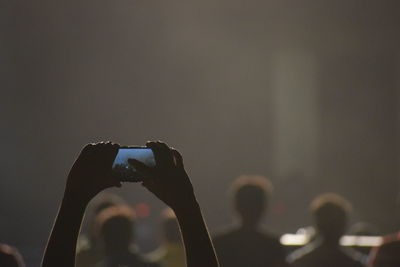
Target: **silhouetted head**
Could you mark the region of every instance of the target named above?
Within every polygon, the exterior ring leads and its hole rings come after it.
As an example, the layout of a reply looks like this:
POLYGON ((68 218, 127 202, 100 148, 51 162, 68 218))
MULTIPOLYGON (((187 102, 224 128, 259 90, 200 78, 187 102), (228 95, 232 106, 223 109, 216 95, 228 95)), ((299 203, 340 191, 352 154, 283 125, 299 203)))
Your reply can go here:
POLYGON ((100 238, 97 230, 99 230, 95 225, 97 216, 104 210, 110 207, 118 205, 124 205, 124 200, 116 194, 108 193, 101 193, 92 200, 88 209, 89 210, 88 215, 88 221, 86 226, 89 236, 90 242, 96 246, 100 238))
POLYGON ((232 192, 234 207, 240 219, 243 226, 252 228, 256 227, 259 222, 264 214, 268 205, 268 202, 272 187, 272 186, 269 180, 262 176, 254 175, 243 175, 238 178, 232 185, 232 192))
POLYGON ((311 206, 311 211, 314 217, 315 222, 318 233, 323 237, 324 242, 338 244, 340 238, 345 232, 347 225, 348 215, 351 211, 351 205, 346 199, 339 195, 332 193, 327 193, 319 196, 312 201, 311 206))
POLYGON ((180 231, 178 223, 176 217, 174 213, 171 208, 167 208, 162 212, 163 220, 162 225, 165 241, 171 243, 180 243, 181 241, 180 231))
POLYGON ((135 218, 134 211, 130 207, 126 206, 118 205, 120 206, 114 206, 107 208, 100 212, 96 219, 100 235, 104 243, 106 253, 120 252, 127 251, 132 243, 133 237, 133 226, 135 218))

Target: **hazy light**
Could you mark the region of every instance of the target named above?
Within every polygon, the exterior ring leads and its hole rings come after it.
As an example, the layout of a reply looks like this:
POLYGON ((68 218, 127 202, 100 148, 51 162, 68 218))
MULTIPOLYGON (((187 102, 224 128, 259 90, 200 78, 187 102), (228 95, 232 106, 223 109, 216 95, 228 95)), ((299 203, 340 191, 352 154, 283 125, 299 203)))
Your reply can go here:
MULTIPOLYGON (((378 246, 382 244, 383 238, 379 236, 356 236, 346 235, 341 238, 340 243, 343 246, 349 246, 370 247, 374 247, 378 246)), ((308 243, 310 239, 310 235, 300 234, 285 234, 281 237, 280 241, 282 245, 291 246, 302 246, 308 243)))

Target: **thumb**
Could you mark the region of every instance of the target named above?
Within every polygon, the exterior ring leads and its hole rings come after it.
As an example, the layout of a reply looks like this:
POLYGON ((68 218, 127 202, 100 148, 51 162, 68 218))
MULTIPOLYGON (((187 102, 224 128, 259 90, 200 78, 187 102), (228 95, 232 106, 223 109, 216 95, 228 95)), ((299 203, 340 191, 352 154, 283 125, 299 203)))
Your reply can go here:
POLYGON ((135 168, 135 170, 139 173, 147 176, 150 175, 151 171, 151 167, 149 167, 143 163, 135 159, 128 159, 128 163, 135 168))

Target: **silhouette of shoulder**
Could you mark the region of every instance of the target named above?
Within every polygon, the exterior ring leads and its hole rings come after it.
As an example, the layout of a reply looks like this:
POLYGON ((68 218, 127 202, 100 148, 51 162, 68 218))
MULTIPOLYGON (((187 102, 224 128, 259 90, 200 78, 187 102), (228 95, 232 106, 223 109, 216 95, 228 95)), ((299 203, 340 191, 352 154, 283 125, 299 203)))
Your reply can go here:
POLYGON ((221 266, 251 266, 255 267, 260 266, 272 266, 278 263, 283 263, 285 259, 285 252, 277 237, 271 234, 262 231, 238 229, 230 229, 216 235, 214 239, 214 244, 221 266))
POLYGON ((395 234, 387 236, 384 239, 384 243, 373 252, 375 254, 372 258, 372 266, 380 267, 382 266, 389 267, 400 266, 400 233, 395 234))
MULTIPOLYGON (((226 245, 225 243, 231 244, 231 243, 236 241, 240 242, 247 241, 254 241, 273 246, 282 247, 277 236, 264 231, 257 230, 253 230, 247 231, 242 229, 236 228, 231 228, 220 232, 216 234, 213 240, 217 243, 222 245, 226 245)), ((251 245, 253 244, 248 244, 251 245)))
POLYGON ((355 251, 349 248, 338 247, 334 248, 321 244, 317 241, 315 241, 293 252, 289 257, 289 261, 293 267, 318 267, 322 266, 327 267, 335 267, 339 266, 344 267, 359 267, 363 266, 361 262, 361 256, 355 251))
POLYGON ((17 250, 10 246, 4 244, 0 244, 0 266, 19 267, 25 266, 24 265, 21 255, 18 252, 17 250))

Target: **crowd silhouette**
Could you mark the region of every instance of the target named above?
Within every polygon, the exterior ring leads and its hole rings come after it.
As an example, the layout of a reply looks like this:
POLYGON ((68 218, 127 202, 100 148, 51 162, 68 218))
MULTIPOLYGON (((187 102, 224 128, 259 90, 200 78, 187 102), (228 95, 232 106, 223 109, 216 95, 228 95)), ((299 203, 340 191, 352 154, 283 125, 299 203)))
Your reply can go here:
POLYGON ((86 229, 86 233, 84 233, 79 236, 78 244, 77 248, 78 250, 76 258, 76 266, 78 267, 93 266, 104 258, 102 239, 99 232, 99 228, 98 224, 99 220, 97 218, 102 211, 110 207, 122 205, 124 204, 124 201, 116 195, 112 194, 104 194, 104 193, 97 197, 99 198, 93 200, 92 209, 92 216, 88 220, 88 229, 86 229))
MULTIPOLYGON (((311 214, 314 220, 314 233, 306 245, 293 251, 288 249, 280 242, 280 238, 264 229, 262 221, 266 217, 271 196, 272 184, 267 178, 257 175, 244 175, 235 180, 230 189, 231 202, 237 221, 211 237, 208 230, 190 180, 184 168, 183 160, 179 152, 160 142, 148 142, 146 146, 154 152, 156 167, 150 167, 134 159, 130 159, 129 163, 140 174, 143 186, 168 206, 162 213, 162 242, 157 249, 146 255, 140 254, 135 243, 135 228, 136 216, 134 210, 117 196, 104 194, 96 200, 91 200, 106 188, 121 186, 121 182, 112 175, 111 166, 119 148, 118 144, 101 142, 84 147, 68 174, 64 195, 43 256, 42 267, 64 266, 91 267, 218 267, 282 267, 286 266, 301 267, 400 267, 400 234, 395 234, 385 237, 383 243, 369 251, 358 251, 341 245, 340 240, 347 230, 352 208, 348 200, 338 194, 327 193, 317 196, 310 205, 311 214), (79 236, 83 217, 90 201, 94 207, 85 232, 79 236)), ((23 259, 16 248, 0 243, 0 267, 24 267, 23 259)))
POLYGON ((239 226, 235 227, 224 232, 216 235, 214 239, 214 244, 221 266, 230 266, 234 267, 245 266, 252 266, 256 267, 267 266, 284 266, 285 262, 285 254, 283 246, 279 243, 279 239, 271 234, 264 232, 260 228, 260 222, 266 211, 268 204, 269 196, 271 189, 271 183, 263 177, 257 176, 242 176, 235 181, 232 187, 232 197, 234 208, 239 220, 239 226))
POLYGON ((289 260, 294 267, 317 266, 326 266, 361 267, 362 257, 357 252, 350 249, 341 247, 339 242, 347 227, 348 215, 351 210, 350 204, 342 197, 336 194, 323 194, 315 199, 311 204, 311 211, 314 217, 316 232, 314 240, 307 245, 289 255, 289 260))

